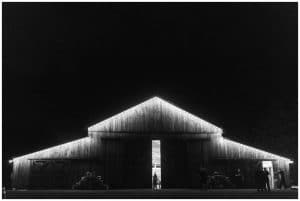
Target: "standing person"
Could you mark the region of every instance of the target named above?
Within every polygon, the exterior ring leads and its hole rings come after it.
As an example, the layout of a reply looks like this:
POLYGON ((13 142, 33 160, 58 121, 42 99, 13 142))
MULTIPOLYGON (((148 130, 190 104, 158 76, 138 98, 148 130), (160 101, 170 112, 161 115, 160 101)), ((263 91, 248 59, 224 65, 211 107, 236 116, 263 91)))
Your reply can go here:
POLYGON ((154 173, 153 180, 153 189, 156 190, 157 190, 158 178, 156 174, 157 173, 154 173))
POLYGON ((264 176, 263 174, 264 178, 264 189, 269 192, 270 192, 270 186, 269 175, 270 175, 266 168, 264 168, 264 176))
POLYGON ((158 189, 161 189, 161 180, 158 179, 158 189))
POLYGON ((238 167, 234 175, 234 184, 235 184, 237 188, 241 188, 243 184, 243 176, 240 169, 238 167))
POLYGON ((285 190, 286 186, 286 184, 284 171, 282 170, 280 170, 279 173, 280 182, 279 183, 279 189, 282 189, 282 185, 283 186, 285 190))
POLYGON ((255 180, 257 191, 263 191, 265 187, 263 186, 265 185, 264 178, 264 173, 262 169, 262 167, 263 166, 259 165, 256 171, 255 176, 255 180))

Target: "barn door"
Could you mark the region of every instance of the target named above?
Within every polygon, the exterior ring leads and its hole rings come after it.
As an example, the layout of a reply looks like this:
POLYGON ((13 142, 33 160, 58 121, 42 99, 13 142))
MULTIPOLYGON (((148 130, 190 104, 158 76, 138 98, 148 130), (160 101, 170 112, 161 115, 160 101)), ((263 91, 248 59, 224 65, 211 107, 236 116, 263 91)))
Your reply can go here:
POLYGON ((126 152, 125 159, 126 163, 124 165, 125 174, 125 178, 126 188, 151 188, 152 184, 152 177, 151 179, 152 173, 152 141, 149 139, 130 139, 126 140, 126 152))
POLYGON ((165 140, 161 140, 161 162, 162 188, 183 188, 187 187, 187 181, 186 156, 186 143, 184 140, 166 139, 165 140))
POLYGON ((193 139, 194 140, 188 140, 187 143, 187 148, 186 163, 187 173, 188 187, 191 188, 200 188, 200 168, 207 168, 205 162, 204 163, 205 157, 203 153, 203 144, 201 140, 197 140, 193 139))
POLYGON ((104 153, 104 183, 109 185, 109 188, 115 189, 118 188, 122 188, 124 185, 124 164, 125 160, 124 155, 124 143, 122 140, 118 139, 103 139, 104 153))

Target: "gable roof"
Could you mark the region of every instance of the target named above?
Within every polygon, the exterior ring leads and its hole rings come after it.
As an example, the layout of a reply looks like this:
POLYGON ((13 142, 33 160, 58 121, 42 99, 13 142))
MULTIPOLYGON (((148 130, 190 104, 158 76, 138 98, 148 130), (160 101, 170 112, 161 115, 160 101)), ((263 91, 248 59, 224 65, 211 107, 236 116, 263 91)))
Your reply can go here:
POLYGON ((169 132, 194 133, 217 134, 221 134, 223 130, 218 127, 177 107, 162 99, 158 97, 154 97, 146 101, 109 118, 103 121, 89 127, 88 129, 89 133, 102 132, 169 132))
MULTIPOLYGON (((98 132, 129 132, 142 131, 144 132, 149 131, 151 132, 157 130, 157 131, 176 132, 191 133, 222 134, 222 129, 179 108, 158 97, 154 97, 138 105, 128 109, 88 128, 89 133, 98 132)), ((96 142, 92 143, 90 136, 81 139, 60 145, 22 156, 13 158, 10 162, 14 162, 22 159, 39 158, 62 158, 66 157, 71 158, 75 156, 78 157, 88 157, 87 146, 90 150, 93 146, 97 146, 96 142)), ((221 156, 225 153, 229 151, 234 154, 234 158, 244 158, 271 159, 282 160, 292 164, 293 161, 287 158, 274 154, 252 147, 225 138, 220 137, 216 145, 222 147, 217 149, 224 150, 219 153, 221 156)))

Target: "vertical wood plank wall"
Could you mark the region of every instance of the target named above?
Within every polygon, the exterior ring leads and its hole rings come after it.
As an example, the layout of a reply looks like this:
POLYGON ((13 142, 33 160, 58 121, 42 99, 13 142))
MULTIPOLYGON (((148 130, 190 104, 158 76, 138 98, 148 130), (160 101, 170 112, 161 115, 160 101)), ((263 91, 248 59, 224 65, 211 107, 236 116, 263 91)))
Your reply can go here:
MULTIPOLYGON (((59 178, 63 171, 57 167, 67 168, 73 166, 68 181, 61 180, 61 185, 67 186, 78 179, 78 175, 87 170, 94 169, 104 178, 104 182, 109 184, 113 188, 125 188, 151 187, 151 161, 151 138, 161 139, 162 187, 194 187, 198 185, 198 172, 200 167, 206 167, 212 171, 216 170, 228 172, 235 167, 241 167, 251 177, 254 167, 263 160, 273 161, 274 171, 281 169, 285 171, 289 182, 289 161, 286 159, 221 137, 222 130, 216 126, 189 113, 157 97, 155 97, 88 128, 88 137, 13 159, 12 185, 16 188, 28 188, 36 185, 39 175, 43 175, 42 171, 49 171, 59 178), (39 161, 54 167, 47 170, 33 165, 39 161)), ((50 178, 46 178, 50 187, 53 182, 50 178)), ((252 182, 250 177, 248 182, 252 182)))
POLYGON ((125 188, 151 188, 152 184, 152 143, 151 139, 147 138, 145 139, 131 139, 125 140, 126 144, 126 148, 125 153, 126 153, 125 160, 125 172, 124 174, 126 183, 125 188))
POLYGON ((104 182, 110 186, 110 188, 122 188, 125 184, 124 178, 125 158, 125 149, 126 151, 125 143, 119 139, 103 139, 104 165, 104 182))
MULTIPOLYGON (((95 135, 34 153, 14 160, 12 179, 12 183, 13 187, 21 189, 28 188, 33 184, 30 181, 31 168, 33 159, 70 160, 78 170, 72 170, 74 176, 70 176, 69 181, 73 182, 80 178, 79 174, 91 169, 92 161, 95 161, 93 169, 97 169, 97 174, 103 176, 105 181, 114 188, 126 188, 151 187, 151 138, 128 139, 124 138, 110 139, 103 139, 99 136, 95 135), (87 162, 77 162, 84 159, 87 162)), ((277 172, 281 169, 286 173, 287 182, 289 183, 289 166, 288 161, 277 157, 273 154, 262 151, 225 139, 218 138, 208 139, 180 139, 174 140, 167 139, 161 139, 162 175, 162 185, 165 187, 194 187, 198 185, 198 171, 200 167, 207 167, 211 171, 215 170, 224 171, 229 174, 231 170, 237 167, 241 168, 247 175, 251 175, 247 179, 249 183, 253 183, 253 171, 256 167, 258 162, 265 160, 273 161, 274 171, 277 172)))
POLYGON ((187 180, 189 181, 186 187, 191 188, 199 188, 200 186, 200 168, 208 167, 207 166, 207 158, 205 154, 204 149, 203 143, 206 142, 203 140, 188 140, 186 141, 187 145, 186 147, 187 149, 186 160, 187 180))
POLYGON ((186 167, 186 158, 187 154, 186 149, 186 143, 184 140, 174 139, 169 139, 165 140, 161 140, 161 162, 162 188, 185 188, 188 182, 187 179, 187 175, 188 173, 186 167))
POLYGON ((31 164, 32 164, 31 160, 36 159, 36 160, 43 159, 59 159, 59 160, 63 159, 72 160, 85 159, 90 159, 92 160, 97 158, 98 153, 96 153, 98 149, 96 148, 102 144, 95 144, 102 141, 92 139, 91 137, 87 137, 57 146, 30 154, 14 159, 13 169, 11 177, 12 181, 12 186, 15 188, 27 188, 30 186, 30 182, 31 164))
POLYGON ((217 138, 219 139, 205 141, 204 146, 205 146, 206 154, 205 153, 202 155, 207 155, 209 158, 209 163, 212 167, 216 160, 222 160, 224 165, 226 160, 233 168, 239 168, 243 169, 246 174, 249 175, 248 179, 250 183, 253 183, 254 173, 258 166, 263 161, 272 161, 273 167, 274 172, 277 173, 281 168, 285 172, 286 176, 286 180, 289 185, 289 176, 290 172, 289 171, 289 161, 285 158, 280 157, 271 153, 267 152, 245 145, 229 140, 225 138, 217 138))

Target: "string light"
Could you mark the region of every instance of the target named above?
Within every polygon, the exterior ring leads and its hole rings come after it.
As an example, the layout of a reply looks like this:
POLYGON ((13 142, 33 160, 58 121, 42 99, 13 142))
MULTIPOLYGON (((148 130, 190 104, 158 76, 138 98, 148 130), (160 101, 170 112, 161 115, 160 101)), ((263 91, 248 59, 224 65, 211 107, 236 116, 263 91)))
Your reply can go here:
POLYGON ((89 137, 86 137, 73 141, 63 144, 52 147, 35 152, 25 155, 18 157, 16 157, 10 160, 11 162, 15 162, 13 161, 17 160, 31 158, 42 157, 46 157, 50 155, 52 153, 58 151, 56 152, 61 152, 69 148, 70 149, 77 146, 78 144, 85 143, 90 143, 91 138, 89 137))
MULTIPOLYGON (((89 135, 94 132, 100 131, 110 124, 115 124, 122 119, 127 118, 138 113, 145 107, 150 106, 160 106, 164 107, 187 120, 187 121, 195 123, 197 125, 201 125, 200 127, 204 126, 208 130, 213 131, 214 134, 220 135, 219 142, 224 145, 228 145, 230 147, 235 147, 239 149, 243 149, 253 153, 256 153, 264 155, 264 157, 270 157, 276 159, 287 161, 289 163, 293 163, 293 161, 287 158, 274 154, 240 143, 222 137, 222 129, 192 114, 177 107, 158 97, 154 97, 140 104, 130 108, 101 122, 88 128, 89 135)), ((72 148, 78 145, 78 143, 91 143, 91 137, 86 137, 77 140, 60 145, 49 148, 36 152, 22 156, 11 159, 8 163, 12 163, 16 160, 28 158, 45 157, 50 156, 51 153, 56 152, 62 152, 68 148, 72 148)))
POLYGON ((128 118, 140 113, 143 109, 143 108, 151 106, 161 106, 180 116, 187 121, 195 123, 195 125, 205 129, 212 133, 222 134, 222 129, 196 116, 175 106, 164 100, 158 97, 154 97, 140 104, 130 108, 105 120, 90 127, 88 129, 89 132, 104 131, 111 125, 116 125, 117 123, 122 121, 122 119, 128 119, 128 118))
POLYGON ((248 151, 254 153, 260 154, 264 156, 266 158, 272 158, 276 159, 283 160, 289 163, 293 163, 293 161, 285 157, 280 156, 275 154, 270 153, 266 151, 261 150, 257 148, 252 147, 238 142, 234 141, 231 140, 223 137, 219 137, 221 138, 219 139, 222 145, 223 144, 228 145, 230 147, 234 147, 247 150, 248 151))

